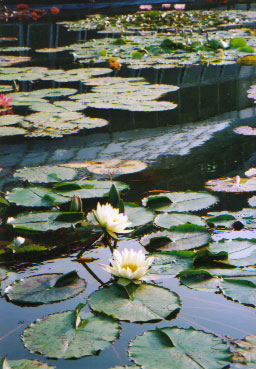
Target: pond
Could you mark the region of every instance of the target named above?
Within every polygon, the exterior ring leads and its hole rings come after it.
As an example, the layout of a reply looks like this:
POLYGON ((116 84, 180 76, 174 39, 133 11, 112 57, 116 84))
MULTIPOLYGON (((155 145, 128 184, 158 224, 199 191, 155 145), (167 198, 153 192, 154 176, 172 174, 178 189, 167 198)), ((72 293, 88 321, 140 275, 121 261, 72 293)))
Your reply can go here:
MULTIPOLYGON (((1 300, 0 357, 7 357, 9 365, 0 362, 0 368, 112 369, 129 368, 165 369, 172 368, 256 368, 255 335, 256 328, 255 309, 256 260, 255 201, 256 182, 255 175, 256 73, 254 52, 256 15, 255 11, 192 12, 182 13, 168 10, 112 16, 96 15, 85 20, 56 22, 51 18, 19 21, 15 19, 1 24, 0 87, 0 135, 1 145, 0 184, 1 188, 0 209, 0 258, 1 300), (133 249, 154 257, 151 268, 142 273, 151 279, 145 282, 106 271, 115 246, 120 253, 133 249), (108 227, 113 209, 102 215, 96 205, 108 203, 119 210, 117 218, 121 225, 108 227), (14 362, 21 359, 38 360, 41 364, 32 361, 14 362), (248 341, 239 342, 249 335, 248 341)), ((130 271, 137 267, 133 258, 130 271)))

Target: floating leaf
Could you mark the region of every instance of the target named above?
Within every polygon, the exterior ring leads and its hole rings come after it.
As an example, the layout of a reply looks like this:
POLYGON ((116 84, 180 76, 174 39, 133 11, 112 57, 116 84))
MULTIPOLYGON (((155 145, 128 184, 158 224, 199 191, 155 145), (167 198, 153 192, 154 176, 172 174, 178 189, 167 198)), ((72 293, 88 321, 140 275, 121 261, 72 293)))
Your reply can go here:
POLYGON ((18 115, 4 115, 6 116, 1 116, 0 119, 0 126, 14 125, 15 124, 19 123, 23 121, 23 117, 22 117, 18 115))
POLYGON ((10 203, 14 203, 19 206, 32 207, 50 207, 64 203, 70 201, 70 198, 62 196, 59 194, 54 193, 51 189, 46 188, 42 187, 30 186, 32 187, 18 188, 14 188, 6 197, 10 203))
POLYGON ((228 252, 228 258, 230 263, 236 266, 241 267, 248 266, 256 264, 256 243, 248 240, 227 240, 229 241, 216 242, 209 245, 209 251, 214 252, 220 252, 224 251, 228 252))
POLYGON ((256 191, 256 177, 248 178, 241 178, 237 176, 236 177, 230 178, 229 177, 225 178, 221 178, 213 180, 209 180, 205 183, 205 187, 206 187, 211 190, 219 192, 232 192, 236 193, 245 192, 251 192, 256 191))
POLYGON ((181 228, 180 230, 171 231, 167 231, 157 232, 146 235, 141 238, 140 243, 151 251, 155 250, 170 251, 179 251, 188 250, 200 247, 205 245, 209 242, 210 238, 210 234, 205 228, 197 226, 193 226, 188 229, 181 228))
MULTIPOLYGON (((51 212, 34 212, 26 213, 18 215, 14 218, 7 218, 7 224, 11 226, 15 229, 23 230, 36 231, 50 231, 59 229, 64 228, 70 228, 74 224, 81 221, 81 219, 77 220, 77 219, 73 222, 70 221, 66 222, 57 220, 58 216, 62 215, 62 212, 53 211, 51 212)), ((70 213, 73 214, 75 213, 70 213)))
POLYGON ((77 326, 77 314, 73 311, 66 311, 66 312, 54 314, 39 319, 28 327, 24 332, 22 338, 26 347, 33 353, 39 353, 45 355, 50 358, 64 358, 62 359, 78 358, 90 355, 94 355, 108 346, 119 336, 120 329, 120 325, 110 317, 101 315, 97 316, 87 313, 80 312, 80 322, 77 326))
POLYGON ((132 203, 125 203, 125 214, 131 222, 131 227, 138 227, 153 221, 154 217, 154 213, 150 210, 132 203))
POLYGON ((66 180, 74 180, 76 176, 77 172, 70 168, 65 168, 61 166, 39 166, 37 167, 27 167, 19 169, 14 172, 14 176, 33 183, 45 183, 56 182, 66 180))
POLYGON ((211 292, 217 292, 219 289, 221 283, 221 279, 217 277, 213 277, 211 273, 205 270, 188 270, 181 272, 179 275, 180 282, 188 287, 198 290, 202 291, 211 292))
POLYGON ((251 276, 253 277, 238 277, 224 278, 221 284, 221 289, 224 295, 231 299, 239 302, 243 304, 256 306, 256 276, 251 276))
POLYGON ((14 283, 6 288, 5 292, 9 300, 14 302, 34 304, 45 304, 68 299, 75 296, 83 291, 86 286, 86 282, 78 276, 77 272, 73 271, 65 274, 47 274, 37 275, 15 281, 14 283))
POLYGON ((0 136, 10 136, 19 135, 23 135, 27 132, 24 129, 16 127, 2 126, 0 128, 0 136))
MULTIPOLYGON (((10 365, 6 367, 4 366, 0 368, 2 369, 44 369, 53 369, 56 367, 50 366, 49 366, 45 363, 34 360, 22 359, 20 360, 8 360, 7 364, 10 365)), ((0 364, 1 366, 1 362, 0 364)))
POLYGON ((112 160, 100 161, 87 161, 80 163, 76 163, 64 164, 63 166, 74 168, 87 168, 91 172, 98 174, 105 174, 109 175, 118 174, 118 175, 132 173, 144 170, 147 166, 146 164, 140 161, 136 160, 130 160, 110 159, 112 160))
POLYGON ((208 207, 212 205, 218 201, 217 197, 205 192, 165 192, 157 195, 147 197, 142 200, 142 204, 148 207, 157 211, 166 212, 180 212, 195 211, 203 209, 208 207))
POLYGON ((190 269, 193 265, 193 257, 195 253, 191 251, 172 251, 168 252, 155 253, 151 255, 155 257, 152 265, 150 269, 150 274, 168 275, 175 276, 186 269, 190 269))
POLYGON ((116 284, 102 288, 92 293, 89 298, 89 304, 92 310, 101 312, 114 317, 117 319, 133 322, 139 322, 158 321, 164 319, 175 317, 180 308, 180 301, 177 294, 167 289, 149 284, 144 284, 136 285, 132 283, 125 288, 116 284))
POLYGON ((159 368, 159 363, 161 363, 161 369, 183 369, 188 368, 199 369, 203 368, 212 369, 221 369, 229 365, 231 354, 225 341, 212 334, 194 330, 193 328, 183 329, 174 327, 172 328, 168 327, 166 328, 157 328, 153 331, 145 331, 142 336, 137 337, 129 344, 129 354, 131 358, 137 364, 146 369, 154 369, 159 368))
POLYGON ((155 225, 156 225, 163 228, 170 229, 170 228, 185 224, 192 224, 201 226, 205 226, 205 222, 198 216, 193 215, 185 213, 172 213, 168 214, 164 213, 157 216, 154 221, 155 225))

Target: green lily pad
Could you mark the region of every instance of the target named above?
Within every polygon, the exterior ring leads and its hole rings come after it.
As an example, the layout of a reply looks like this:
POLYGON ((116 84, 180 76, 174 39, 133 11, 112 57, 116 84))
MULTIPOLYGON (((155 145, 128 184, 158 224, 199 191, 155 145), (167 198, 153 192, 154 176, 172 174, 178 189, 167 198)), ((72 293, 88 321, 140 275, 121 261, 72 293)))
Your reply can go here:
POLYGON ((88 180, 80 180, 80 181, 73 182, 81 187, 78 189, 70 190, 67 186, 66 189, 64 185, 55 185, 53 189, 55 194, 56 193, 61 196, 64 196, 70 199, 75 195, 79 196, 81 198, 95 198, 102 197, 107 195, 112 185, 115 184, 116 188, 120 192, 128 188, 128 186, 121 182, 112 181, 88 180))
POLYGON ((51 212, 34 212, 26 213, 18 215, 14 218, 7 218, 7 225, 11 226, 15 229, 22 230, 37 231, 41 231, 45 232, 48 231, 52 231, 63 228, 69 228, 73 225, 82 221, 82 213, 68 213, 72 216, 75 214, 79 215, 78 219, 74 217, 74 220, 68 219, 66 222, 58 220, 58 217, 66 213, 55 211, 51 212))
MULTIPOLYGON (((14 203, 18 206, 33 207, 50 207, 64 203, 70 201, 70 198, 62 196, 53 192, 52 190, 47 188, 34 186, 22 188, 15 188, 8 194, 7 194, 6 198, 10 203, 14 203)), ((46 180, 46 174, 45 177, 46 180)))
POLYGON ((153 253, 152 256, 154 256, 154 260, 150 269, 150 274, 165 275, 175 276, 184 270, 192 268, 193 264, 193 257, 195 253, 191 251, 171 251, 169 252, 153 253))
POLYGON ((116 318, 116 319, 133 322, 140 322, 159 321, 163 319, 175 317, 180 308, 181 303, 177 294, 167 289, 149 284, 144 284, 136 285, 132 283, 125 288, 116 284, 102 288, 92 293, 89 298, 89 304, 92 310, 95 311, 103 312, 116 318))
POLYGON ((8 286, 5 291, 6 295, 10 301, 14 302, 34 304, 46 304, 68 299, 75 296, 83 291, 86 286, 86 282, 78 276, 77 272, 73 271, 65 274, 47 274, 37 275, 15 281, 13 284, 8 286))
POLYGON ((185 213, 163 213, 165 214, 160 214, 155 218, 154 223, 156 226, 168 229, 173 229, 178 226, 181 225, 188 224, 192 224, 201 226, 205 226, 205 222, 201 217, 185 213))
POLYGON ((187 270, 185 271, 180 273, 179 278, 181 283, 190 288, 206 292, 215 292, 219 291, 219 288, 221 283, 221 279, 217 277, 213 277, 211 273, 209 271, 203 270, 187 270))
POLYGON ((149 209, 145 209, 144 207, 131 203, 124 203, 125 207, 125 214, 128 218, 131 223, 131 227, 138 227, 153 221, 154 217, 154 213, 149 209))
POLYGON ((243 267, 253 265, 255 265, 256 261, 256 243, 248 240, 228 240, 230 241, 215 242, 209 245, 208 250, 212 252, 220 252, 224 251, 228 252, 228 258, 230 263, 238 267, 243 267))
POLYGON ((61 166, 40 166, 36 167, 27 167, 20 169, 16 170, 12 176, 17 177, 23 180, 26 180, 33 183, 46 183, 57 182, 66 180, 70 181, 75 179, 77 173, 74 169, 68 168, 61 166))
POLYGON ((47 89, 41 89, 32 91, 26 94, 43 98, 48 97, 54 97, 67 96, 75 94, 77 91, 76 89, 70 88, 51 88, 47 89))
POLYGON ((89 313, 85 314, 83 312, 79 315, 73 311, 66 311, 66 312, 54 314, 39 319, 28 327, 24 332, 22 338, 26 347, 33 353, 39 353, 51 358, 62 358, 64 359, 79 358, 90 355, 95 355, 102 350, 111 344, 114 340, 118 338, 120 331, 120 324, 110 317, 101 315, 95 316, 89 313))
POLYGON ((203 209, 208 207, 214 204, 218 201, 217 197, 205 192, 166 192, 156 195, 147 197, 142 200, 143 205, 160 212, 182 212, 195 211, 203 209))
POLYGON ((0 361, 0 368, 3 369, 53 369, 56 367, 50 366, 49 366, 45 363, 39 361, 33 360, 24 359, 16 360, 8 360, 4 358, 5 362, 4 360, 1 367, 1 358, 0 361))
POLYGON ((243 304, 256 306, 256 276, 251 276, 253 277, 238 277, 224 278, 221 284, 221 289, 223 293, 226 297, 230 298, 235 301, 237 301, 243 304))
POLYGON ((140 239, 140 243, 145 247, 151 250, 174 251, 174 250, 179 251, 189 250, 200 247, 205 245, 209 242, 210 238, 210 233, 204 228, 199 226, 195 226, 183 228, 183 225, 179 230, 178 226, 175 231, 163 231, 151 233, 144 236, 140 239))
POLYGON ((6 116, 1 116, 0 119, 0 125, 3 126, 7 126, 16 124, 23 121, 23 117, 22 117, 18 115, 4 115, 6 116))
POLYGON ((193 328, 183 329, 174 327, 172 328, 168 327, 166 328, 157 328, 153 331, 145 331, 142 336, 137 337, 129 344, 129 354, 131 358, 137 364, 146 369, 154 369, 159 368, 159 363, 161 363, 161 369, 193 369, 200 369, 204 368, 211 369, 221 369, 229 365, 231 354, 225 341, 212 334, 201 331, 194 330, 193 328))

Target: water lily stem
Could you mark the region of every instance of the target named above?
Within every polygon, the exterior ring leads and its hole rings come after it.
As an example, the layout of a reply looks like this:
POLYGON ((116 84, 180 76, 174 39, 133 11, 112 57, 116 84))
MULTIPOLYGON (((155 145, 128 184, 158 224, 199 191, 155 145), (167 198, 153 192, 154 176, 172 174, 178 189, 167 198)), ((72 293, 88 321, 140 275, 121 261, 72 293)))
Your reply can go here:
POLYGON ((80 261, 79 261, 84 267, 88 272, 96 281, 102 285, 104 285, 104 283, 91 269, 87 264, 87 263, 80 261))
POLYGON ((98 234, 93 237, 89 241, 89 243, 87 242, 85 247, 81 250, 79 252, 77 255, 78 260, 88 248, 90 246, 92 247, 95 243, 100 242, 104 235, 103 233, 99 235, 98 234), (90 243, 91 242, 93 243, 90 243))

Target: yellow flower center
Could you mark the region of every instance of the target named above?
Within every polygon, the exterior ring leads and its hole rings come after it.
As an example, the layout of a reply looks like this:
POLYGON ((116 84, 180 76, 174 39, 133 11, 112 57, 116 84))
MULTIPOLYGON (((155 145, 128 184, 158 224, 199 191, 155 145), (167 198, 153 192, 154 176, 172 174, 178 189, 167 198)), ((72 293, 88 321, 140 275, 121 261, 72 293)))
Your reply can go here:
POLYGON ((130 269, 132 273, 133 272, 134 273, 138 268, 138 266, 134 264, 125 264, 127 265, 123 265, 122 268, 126 269, 130 269))

